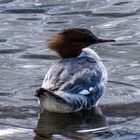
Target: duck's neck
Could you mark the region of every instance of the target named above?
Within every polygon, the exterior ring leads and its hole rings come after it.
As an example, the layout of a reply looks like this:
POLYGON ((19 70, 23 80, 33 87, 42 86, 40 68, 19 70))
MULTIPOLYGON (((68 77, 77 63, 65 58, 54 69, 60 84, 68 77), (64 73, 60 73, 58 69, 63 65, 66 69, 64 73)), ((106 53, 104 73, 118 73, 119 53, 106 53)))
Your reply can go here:
POLYGON ((63 59, 67 58, 71 58, 76 57, 80 55, 82 51, 75 51, 77 52, 70 51, 64 52, 66 51, 60 51, 62 52, 57 52, 59 56, 63 59))
POLYGON ((69 49, 65 47, 61 48, 57 49, 59 50, 55 50, 58 55, 63 59, 67 58, 71 58, 79 56, 82 52, 82 49, 76 48, 76 47, 72 49, 69 49))
POLYGON ((95 51, 89 48, 86 48, 82 49, 82 51, 78 57, 90 57, 96 60, 102 60, 100 58, 95 51))

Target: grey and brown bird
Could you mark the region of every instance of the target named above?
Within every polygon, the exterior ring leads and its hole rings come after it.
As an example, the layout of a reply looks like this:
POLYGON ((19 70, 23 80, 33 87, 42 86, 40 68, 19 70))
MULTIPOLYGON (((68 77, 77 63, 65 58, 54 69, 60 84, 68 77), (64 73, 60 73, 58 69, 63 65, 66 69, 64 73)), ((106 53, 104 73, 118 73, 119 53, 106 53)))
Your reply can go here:
POLYGON ((95 51, 86 47, 99 43, 112 42, 116 41, 114 40, 100 39, 93 34, 90 30, 83 28, 72 28, 70 29, 65 29, 58 33, 50 40, 48 44, 48 48, 56 52, 61 58, 61 59, 51 66, 46 75, 42 84, 41 88, 37 91, 36 95, 39 99, 41 106, 45 109, 51 112, 57 112, 62 113, 75 112, 86 109, 90 109, 98 105, 99 100, 105 91, 106 86, 108 78, 106 69, 102 62, 102 61, 95 51))

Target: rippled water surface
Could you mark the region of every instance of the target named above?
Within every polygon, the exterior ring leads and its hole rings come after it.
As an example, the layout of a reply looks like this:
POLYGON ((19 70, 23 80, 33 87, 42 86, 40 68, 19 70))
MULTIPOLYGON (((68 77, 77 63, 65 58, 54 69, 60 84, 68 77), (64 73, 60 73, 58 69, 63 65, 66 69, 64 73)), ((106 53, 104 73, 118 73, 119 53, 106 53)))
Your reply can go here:
POLYGON ((133 140, 131 139, 140 140, 140 55, 140 0, 27 0, 0 0, 0 83, 0 140, 33 140, 31 139, 40 140, 67 140, 94 140, 107 140, 133 140), (117 39, 116 43, 95 46, 91 46, 101 57, 108 70, 109 78, 108 88, 105 95, 100 102, 100 108, 86 112, 80 112, 72 114, 55 114, 47 112, 40 113, 40 109, 37 100, 34 96, 35 90, 40 86, 49 66, 59 58, 55 54, 44 47, 46 40, 61 29, 70 27, 85 27, 95 32, 96 35, 102 37, 110 39, 117 39))

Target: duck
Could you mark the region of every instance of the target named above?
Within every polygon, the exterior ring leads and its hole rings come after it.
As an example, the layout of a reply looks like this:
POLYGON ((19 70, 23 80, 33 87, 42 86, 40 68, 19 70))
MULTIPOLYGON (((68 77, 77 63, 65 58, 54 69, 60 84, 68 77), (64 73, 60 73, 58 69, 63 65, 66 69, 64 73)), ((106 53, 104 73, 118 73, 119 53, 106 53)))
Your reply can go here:
POLYGON ((61 59, 56 62, 52 65, 50 67, 46 74, 42 84, 40 88, 36 91, 36 95, 41 106, 43 110, 46 110, 50 112, 63 113, 68 113, 75 112, 83 110, 89 110, 97 106, 102 96, 105 92, 106 87, 108 79, 107 71, 101 59, 97 53, 92 49, 88 48, 89 46, 93 45, 93 48, 95 44, 102 43, 111 42, 115 42, 115 40, 103 39, 97 37, 89 30, 85 28, 68 28, 61 31, 55 34, 48 42, 47 46, 50 50, 54 51, 59 55, 61 59))

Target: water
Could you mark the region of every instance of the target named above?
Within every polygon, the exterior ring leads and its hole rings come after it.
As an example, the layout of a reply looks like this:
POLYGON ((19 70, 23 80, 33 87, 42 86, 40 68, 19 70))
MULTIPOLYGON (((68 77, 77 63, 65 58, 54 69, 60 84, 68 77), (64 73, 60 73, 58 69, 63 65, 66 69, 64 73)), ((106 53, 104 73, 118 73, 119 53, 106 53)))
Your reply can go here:
POLYGON ((140 28, 140 0, 104 0, 100 1, 94 0, 30 0, 0 0, 0 76, 1 74, 0 83, 0 140, 20 140, 24 139, 29 140, 33 139, 38 140, 61 140, 69 139, 67 140, 100 140, 98 139, 107 140, 133 140, 131 139, 140 140, 140 112, 139 108, 140 104, 140 28), (73 114, 55 114, 47 112, 40 113, 40 108, 34 95, 35 91, 41 84, 45 74, 49 66, 59 58, 55 54, 44 47, 47 39, 60 30, 68 27, 85 27, 93 31, 98 36, 110 39, 117 39, 116 43, 109 44, 99 45, 95 47, 91 46, 101 57, 108 70, 109 77, 108 88, 106 94, 102 99, 100 103, 100 108, 86 112, 80 112, 73 114))

